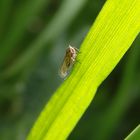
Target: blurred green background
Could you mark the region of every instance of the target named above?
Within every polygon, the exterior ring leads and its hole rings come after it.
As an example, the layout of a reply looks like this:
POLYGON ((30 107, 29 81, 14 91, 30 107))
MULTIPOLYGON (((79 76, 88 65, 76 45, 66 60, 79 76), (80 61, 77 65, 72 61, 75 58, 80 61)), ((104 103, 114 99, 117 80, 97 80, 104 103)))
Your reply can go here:
MULTIPOLYGON (((88 31, 98 14, 106 0, 29 0, 0 0, 0 140, 25 140, 27 135, 41 111, 53 93, 63 81, 58 74, 59 67, 63 59, 66 47, 70 44, 78 48, 82 42, 88 31)), ((126 54, 114 70, 99 88, 93 101, 69 137, 68 140, 120 140, 126 137, 140 122, 140 47, 140 37, 139 35, 132 45, 131 49, 126 54)))

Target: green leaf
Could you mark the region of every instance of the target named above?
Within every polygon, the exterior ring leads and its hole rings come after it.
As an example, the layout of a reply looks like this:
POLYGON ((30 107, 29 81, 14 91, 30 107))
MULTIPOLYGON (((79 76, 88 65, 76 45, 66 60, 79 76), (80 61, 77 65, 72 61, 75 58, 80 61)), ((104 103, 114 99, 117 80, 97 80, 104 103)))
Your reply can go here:
MULTIPOLYGON (((95 139, 99 139, 100 140, 104 139, 106 140, 111 139, 111 136, 114 132, 118 126, 120 124, 121 120, 128 109, 132 104, 138 98, 139 94, 133 95, 135 94, 131 94, 131 90, 132 86, 134 83, 134 78, 136 73, 137 65, 139 62, 139 57, 140 51, 139 47, 140 41, 140 35, 139 35, 132 45, 132 47, 127 58, 127 62, 125 65, 123 73, 117 89, 111 102, 109 107, 106 110, 103 115, 103 116, 100 121, 100 124, 105 124, 103 125, 98 125, 100 126, 96 129, 97 131, 97 132, 94 136, 95 139)), ((138 80, 137 83, 139 83, 138 80)), ((133 89, 132 91, 134 91, 133 89)))
POLYGON ((140 125, 138 125, 125 139, 126 140, 139 140, 140 138, 140 125))
POLYGON ((98 87, 114 68, 131 45, 134 40, 138 34, 140 30, 140 17, 139 19, 140 11, 140 4, 139 0, 108 0, 101 11, 95 22, 84 41, 80 48, 80 52, 77 59, 81 62, 75 64, 71 74, 58 89, 54 94, 42 112, 35 124, 28 137, 28 140, 40 140, 44 139, 51 140, 62 140, 66 139, 91 102, 95 94, 98 87))

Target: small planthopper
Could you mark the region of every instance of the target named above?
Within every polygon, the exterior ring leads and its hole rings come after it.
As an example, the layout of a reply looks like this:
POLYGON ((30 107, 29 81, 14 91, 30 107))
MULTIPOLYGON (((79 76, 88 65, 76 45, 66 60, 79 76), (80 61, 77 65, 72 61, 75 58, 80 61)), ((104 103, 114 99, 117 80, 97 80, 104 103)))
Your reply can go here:
POLYGON ((70 45, 69 46, 66 50, 66 53, 62 64, 60 68, 60 72, 58 73, 60 73, 60 77, 63 78, 65 78, 67 76, 68 72, 68 71, 72 66, 74 63, 75 63, 77 54, 79 51, 77 48, 73 47, 70 45))

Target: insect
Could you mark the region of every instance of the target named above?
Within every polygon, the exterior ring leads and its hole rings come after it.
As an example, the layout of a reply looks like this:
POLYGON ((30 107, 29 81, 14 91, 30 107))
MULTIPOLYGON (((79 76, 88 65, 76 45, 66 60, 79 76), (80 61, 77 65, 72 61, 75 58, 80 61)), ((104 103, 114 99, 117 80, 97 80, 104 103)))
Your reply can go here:
POLYGON ((72 66, 74 63, 75 63, 77 54, 79 51, 77 48, 73 47, 70 45, 69 46, 66 50, 66 53, 62 64, 60 68, 60 76, 61 78, 65 78, 67 76, 68 72, 68 71, 72 66))

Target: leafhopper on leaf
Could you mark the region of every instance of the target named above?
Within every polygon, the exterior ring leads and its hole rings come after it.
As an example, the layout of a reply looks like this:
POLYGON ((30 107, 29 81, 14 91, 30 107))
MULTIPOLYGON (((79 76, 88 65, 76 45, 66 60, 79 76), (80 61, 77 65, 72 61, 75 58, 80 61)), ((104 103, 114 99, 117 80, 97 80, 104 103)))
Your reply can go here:
POLYGON ((62 64, 60 68, 60 76, 61 78, 65 78, 67 75, 69 70, 73 65, 75 63, 77 54, 79 51, 77 48, 73 47, 70 45, 69 46, 66 50, 66 53, 62 64))

